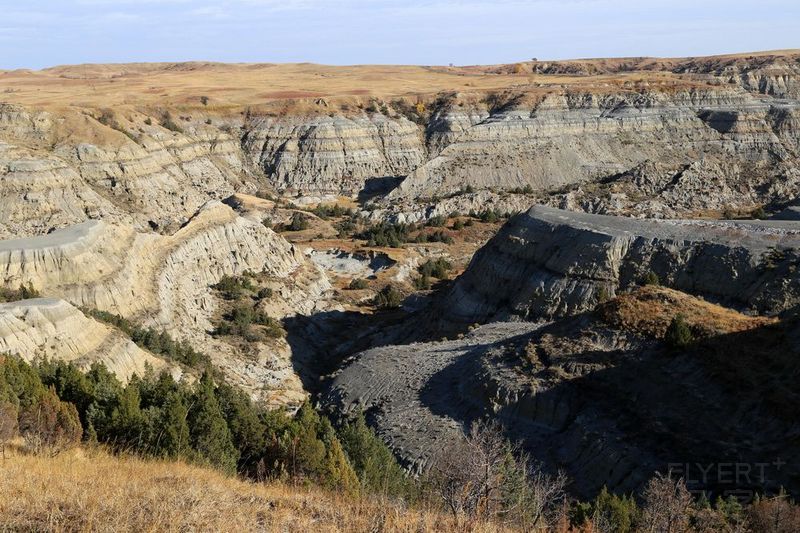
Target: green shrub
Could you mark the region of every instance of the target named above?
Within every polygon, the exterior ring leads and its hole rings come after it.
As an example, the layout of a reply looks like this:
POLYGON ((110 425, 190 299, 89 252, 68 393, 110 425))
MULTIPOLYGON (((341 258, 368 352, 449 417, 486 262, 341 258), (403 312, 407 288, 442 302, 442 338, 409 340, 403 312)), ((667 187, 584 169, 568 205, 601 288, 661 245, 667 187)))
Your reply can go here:
POLYGON ((530 184, 528 184, 523 187, 518 187, 510 189, 509 192, 513 193, 514 194, 524 194, 528 195, 533 194, 534 190, 530 184))
POLYGON ((477 213, 473 211, 469 212, 472 218, 476 218, 486 223, 494 223, 499 221, 504 217, 498 210, 494 209, 485 209, 477 213))
POLYGON ((368 246, 388 247, 397 248, 410 240, 411 226, 404 224, 394 224, 387 222, 383 222, 364 231, 357 237, 367 241, 368 246))
POLYGON ((374 297, 373 304, 378 307, 386 309, 397 308, 401 306, 403 298, 403 295, 401 291, 392 285, 387 285, 374 297))
POLYGON ((273 289, 272 289, 268 287, 264 287, 260 289, 259 290, 257 294, 258 299, 271 299, 274 293, 273 289))
POLYGON ((694 336, 684 316, 679 314, 675 317, 672 320, 666 331, 664 339, 667 344, 672 348, 681 349, 688 347, 694 340, 694 336))
POLYGON ((362 290, 368 288, 368 283, 366 279, 360 278, 356 278, 351 281, 349 285, 349 289, 354 290, 362 290))
POLYGON ((598 289, 597 298, 598 302, 600 303, 604 303, 610 300, 611 296, 609 291, 607 287, 603 286, 602 286, 598 289))
POLYGON ((210 364, 210 359, 206 354, 196 351, 187 341, 176 341, 165 331, 152 328, 143 328, 118 315, 103 311, 93 309, 91 310, 84 310, 89 316, 118 328, 131 338, 131 340, 139 346, 153 353, 194 368, 204 368, 210 364))
POLYGON ((353 216, 354 212, 351 210, 335 204, 333 205, 325 205, 319 204, 311 211, 320 218, 326 220, 333 217, 340 217, 346 215, 353 216))
POLYGON ((302 231, 308 229, 310 226, 309 222, 308 217, 300 213, 294 213, 291 220, 289 224, 286 228, 289 231, 302 231))
POLYGON ((453 237, 444 231, 440 230, 428 234, 426 233, 420 233, 415 240, 416 243, 426 243, 441 242, 447 244, 452 244, 454 241, 453 237))
POLYGON ((359 413, 355 418, 343 424, 339 432, 342 446, 359 479, 362 489, 369 493, 377 494, 386 497, 412 497, 413 484, 388 448, 366 424, 363 414, 359 413))
POLYGON ((430 227, 442 227, 446 224, 447 220, 446 216, 441 215, 437 215, 432 217, 427 221, 426 225, 430 227))
POLYGON ((223 317, 214 331, 215 335, 222 336, 229 335, 238 336, 249 342, 261 341, 267 338, 283 338, 286 333, 279 321, 247 304, 239 304, 223 317))
POLYGON ((439 279, 447 279, 449 271, 453 268, 450 262, 443 258, 436 258, 438 259, 428 261, 418 268, 418 270, 423 277, 433 277, 439 279))
POLYGON ((255 287, 248 276, 229 276, 227 275, 222 277, 218 283, 213 286, 213 288, 222 293, 223 297, 228 300, 238 300, 244 295, 245 291, 251 291, 255 290, 255 287))
POLYGON ((31 282, 27 284, 20 284, 19 288, 15 290, 5 287, 0 287, 0 302, 9 302, 41 297, 39 291, 35 289, 31 282))
POLYGON ((430 277, 426 275, 423 275, 413 280, 413 284, 416 290, 429 290, 431 287, 431 282, 430 277))
POLYGON ((643 285, 657 286, 661 285, 659 276, 653 271, 648 271, 644 276, 642 282, 643 285))
POLYGON ((636 530, 641 520, 641 511, 633 497, 621 496, 611 493, 604 487, 591 503, 580 502, 573 508, 571 522, 576 526, 581 527, 588 523, 603 524, 607 530, 622 533, 631 533, 636 530))
POLYGON ((346 238, 352 235, 356 231, 357 227, 354 217, 353 217, 339 221, 335 224, 335 228, 337 232, 339 238, 346 238))
POLYGON ((168 110, 162 117, 160 124, 164 128, 174 132, 181 133, 183 132, 183 129, 174 121, 173 117, 168 110))

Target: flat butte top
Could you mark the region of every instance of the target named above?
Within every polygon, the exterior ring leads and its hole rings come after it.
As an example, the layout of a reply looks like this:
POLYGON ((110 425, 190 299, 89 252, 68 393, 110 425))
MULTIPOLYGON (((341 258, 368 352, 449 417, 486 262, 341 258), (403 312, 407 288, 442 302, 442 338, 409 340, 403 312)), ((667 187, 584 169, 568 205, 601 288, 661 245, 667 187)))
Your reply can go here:
POLYGON ((263 104, 284 100, 331 98, 342 99, 421 97, 448 91, 454 92, 479 93, 513 89, 528 91, 574 88, 578 90, 614 90, 620 87, 646 83, 650 86, 679 87, 702 85, 710 82, 699 73, 714 71, 732 65, 764 68, 776 63, 797 63, 800 51, 794 50, 696 58, 667 59, 647 58, 591 59, 566 61, 529 61, 505 65, 452 67, 436 66, 375 65, 335 66, 311 64, 233 64, 206 62, 168 63, 94 64, 55 67, 38 71, 28 70, 0 71, 0 102, 36 106, 77 106, 82 107, 167 105, 208 106, 209 110, 263 104))

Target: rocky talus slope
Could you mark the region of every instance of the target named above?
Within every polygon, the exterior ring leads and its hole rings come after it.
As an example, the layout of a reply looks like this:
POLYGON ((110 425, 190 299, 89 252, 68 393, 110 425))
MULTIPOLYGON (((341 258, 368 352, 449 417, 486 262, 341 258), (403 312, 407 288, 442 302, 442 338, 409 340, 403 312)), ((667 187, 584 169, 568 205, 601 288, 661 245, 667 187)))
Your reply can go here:
POLYGON ((533 457, 550 469, 564 468, 574 481, 571 490, 580 496, 592 495, 604 486, 619 492, 639 491, 655 470, 665 470, 671 465, 702 465, 711 475, 689 477, 691 486, 720 493, 731 488, 747 489, 710 466, 720 463, 765 464, 763 477, 750 476, 750 488, 775 490, 780 486, 797 491, 797 453, 793 424, 795 392, 790 383, 798 376, 796 320, 780 321, 748 317, 669 289, 650 287, 622 296, 591 311, 543 325, 527 323, 495 323, 483 326, 458 340, 377 348, 360 354, 334 381, 326 401, 344 412, 363 410, 380 435, 413 469, 425 470, 435 461, 438 453, 473 421, 488 415, 503 422, 509 437, 520 441, 533 457), (672 316, 684 315, 698 340, 684 349, 669 348, 661 340, 672 316), (777 456, 792 466, 774 467, 777 456))
POLYGON ((641 283, 651 272, 665 285, 728 305, 761 313, 776 313, 800 304, 800 280, 796 274, 800 258, 800 225, 792 221, 705 221, 633 219, 566 211, 544 206, 534 206, 525 213, 513 217, 475 256, 467 269, 445 297, 442 308, 447 310, 447 319, 470 323, 513 317, 533 320, 577 313, 593 308, 598 302, 641 283))
POLYGON ((210 287, 226 275, 238 275, 246 271, 263 272, 276 279, 276 300, 287 300, 291 305, 291 313, 311 312, 330 286, 324 273, 310 263, 287 242, 260 223, 240 217, 230 207, 214 201, 200 209, 183 228, 171 235, 140 233, 129 226, 92 220, 42 236, 0 241, 0 265, 5 283, 12 287, 30 283, 45 295, 60 297, 78 306, 108 311, 169 332, 174 338, 187 340, 196 348, 207 352, 232 380, 252 392, 272 397, 296 400, 304 394, 290 362, 290 350, 285 341, 276 341, 277 346, 261 346, 251 358, 211 335, 220 304, 210 287))
POLYGON ((143 375, 148 364, 155 371, 168 370, 177 380, 182 374, 181 369, 141 349, 119 331, 85 316, 81 311, 65 301, 53 298, 37 298, 22 301, 0 304, 0 352, 18 355, 28 361, 41 357, 73 362, 85 370, 95 362, 101 362, 122 380, 127 380, 134 374, 143 375))

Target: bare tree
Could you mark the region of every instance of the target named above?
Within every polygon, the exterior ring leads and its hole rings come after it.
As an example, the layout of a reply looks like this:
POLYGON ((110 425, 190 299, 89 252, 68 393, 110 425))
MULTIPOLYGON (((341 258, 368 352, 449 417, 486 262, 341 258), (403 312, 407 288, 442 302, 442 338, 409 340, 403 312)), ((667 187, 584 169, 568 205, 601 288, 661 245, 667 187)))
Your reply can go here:
POLYGON ((457 518, 466 517, 471 519, 500 517, 522 526, 529 530, 544 529, 557 518, 558 513, 563 509, 567 479, 561 472, 555 477, 548 476, 517 447, 506 441, 498 424, 475 423, 465 438, 453 444, 443 451, 433 467, 432 476, 434 489, 445 505, 457 518))
POLYGON ((800 531, 800 508, 789 501, 786 493, 782 493, 777 496, 772 498, 763 498, 753 503, 748 511, 750 526, 752 531, 768 533, 787 533, 800 531))
POLYGON ((689 531, 689 517, 692 498, 682 478, 674 479, 670 472, 666 475, 658 473, 648 483, 644 491, 643 530, 652 533, 681 533, 689 531))

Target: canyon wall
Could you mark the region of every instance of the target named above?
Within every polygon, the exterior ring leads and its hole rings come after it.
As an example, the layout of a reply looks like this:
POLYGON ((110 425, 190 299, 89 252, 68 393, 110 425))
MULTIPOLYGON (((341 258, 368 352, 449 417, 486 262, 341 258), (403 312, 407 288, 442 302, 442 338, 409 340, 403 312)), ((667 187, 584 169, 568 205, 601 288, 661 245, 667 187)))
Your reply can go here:
POLYGON ((786 204, 796 197, 800 143, 799 64, 794 55, 714 60, 526 63, 538 81, 492 91, 459 90, 415 99, 373 97, 343 101, 318 99, 283 108, 257 109, 122 106, 113 109, 71 106, 42 108, 0 103, 0 235, 35 235, 89 219, 112 220, 165 232, 183 223, 207 200, 225 198, 235 191, 250 192, 273 189, 303 196, 382 194, 396 187, 379 206, 378 213, 431 212, 447 196, 464 196, 463 206, 486 203, 466 191, 487 192, 492 204, 510 211, 537 200, 586 211, 677 218, 708 210, 786 204), (507 193, 523 189, 537 198, 506 198, 507 193), (550 83, 547 76, 572 76, 572 82, 550 83), (580 78, 606 75, 592 84, 580 78), (431 204, 422 211, 419 202, 431 204))

